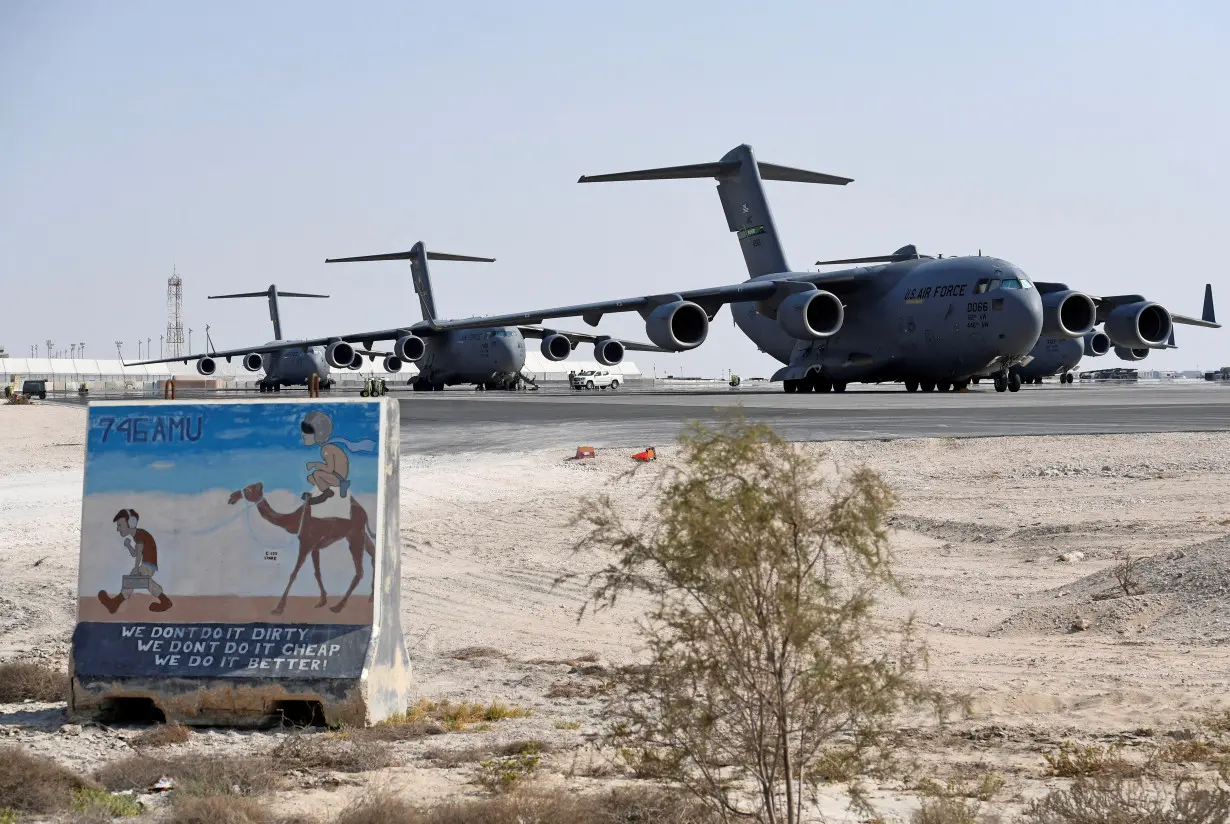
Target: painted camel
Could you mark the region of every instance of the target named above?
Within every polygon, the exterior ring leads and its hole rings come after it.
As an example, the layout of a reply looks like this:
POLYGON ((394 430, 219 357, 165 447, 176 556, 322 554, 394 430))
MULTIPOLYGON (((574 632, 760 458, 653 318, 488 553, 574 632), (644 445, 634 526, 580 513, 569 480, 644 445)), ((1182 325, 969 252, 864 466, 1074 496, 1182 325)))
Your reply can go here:
POLYGON ((258 512, 263 519, 298 537, 298 557, 285 590, 272 614, 279 615, 283 613, 291 587, 306 558, 311 555, 316 581, 320 589, 320 600, 314 605, 318 608, 327 605, 327 594, 322 578, 320 562, 320 551, 342 540, 347 542, 354 565, 355 572, 349 587, 339 602, 329 609, 337 614, 342 610, 362 578, 364 554, 372 556, 374 569, 374 536, 369 530, 369 518, 364 509, 352 498, 349 518, 316 518, 311 513, 311 504, 321 502, 322 498, 305 499, 304 504, 292 512, 282 513, 275 511, 263 497, 263 483, 256 482, 230 494, 229 503, 233 505, 242 499, 255 504, 258 512))

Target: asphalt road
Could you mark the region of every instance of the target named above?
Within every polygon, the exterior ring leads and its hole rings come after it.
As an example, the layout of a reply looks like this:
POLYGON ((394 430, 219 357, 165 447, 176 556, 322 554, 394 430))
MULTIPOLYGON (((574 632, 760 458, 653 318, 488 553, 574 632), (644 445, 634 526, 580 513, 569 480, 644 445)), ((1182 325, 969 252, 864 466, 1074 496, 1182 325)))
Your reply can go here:
POLYGON ((607 392, 564 394, 476 392, 416 393, 401 395, 402 452, 425 454, 489 450, 498 451, 592 445, 599 447, 652 445, 673 440, 689 420, 715 421, 722 412, 741 405, 748 417, 770 424, 791 440, 809 441, 925 437, 971 437, 1025 435, 1126 433, 1230 430, 1230 386, 1207 384, 1150 384, 1093 386, 1047 384, 1023 387, 1019 393, 996 393, 989 385, 963 393, 909 394, 899 387, 831 394, 787 395, 779 391, 653 392, 607 392))

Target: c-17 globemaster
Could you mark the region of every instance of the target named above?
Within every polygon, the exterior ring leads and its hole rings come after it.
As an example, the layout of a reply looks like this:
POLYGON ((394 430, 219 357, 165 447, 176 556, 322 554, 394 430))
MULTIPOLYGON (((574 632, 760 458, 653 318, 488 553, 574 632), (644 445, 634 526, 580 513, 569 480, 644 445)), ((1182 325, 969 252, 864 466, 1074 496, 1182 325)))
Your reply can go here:
MULTIPOLYGON (((1115 343, 1127 347, 1164 347, 1172 318, 1164 308, 1134 295, 1102 300, 1065 288, 1038 290, 1019 268, 995 257, 928 258, 909 245, 888 256, 819 262, 879 264, 828 272, 791 272, 762 185, 763 179, 844 185, 851 179, 756 161, 750 146, 732 148, 719 162, 581 177, 579 183, 714 177, 729 232, 736 233, 751 280, 742 283, 531 311, 486 318, 486 323, 540 323, 549 318, 580 316, 594 326, 605 313, 636 311, 644 318, 649 339, 666 350, 685 351, 704 343, 710 323, 723 304, 729 303, 737 325, 759 348, 786 365, 774 374, 787 392, 843 391, 849 382, 902 381, 908 391, 962 388, 975 376, 992 374, 998 391, 1017 391, 1021 384, 1014 367, 1023 364, 1040 335, 1076 339, 1088 334, 1101 319, 1115 343)), ((1200 321, 1173 315, 1173 321, 1202 325, 1200 321)), ((474 324, 478 318, 454 323, 474 324)))
MULTIPOLYGON (((139 362, 145 364, 197 361, 197 372, 203 375, 215 374, 217 358, 242 357, 245 368, 257 372, 269 358, 274 362, 291 357, 320 358, 326 367, 359 369, 363 357, 382 357, 385 371, 398 373, 405 363, 415 363, 420 372, 411 382, 415 390, 441 390, 445 385, 474 384, 487 389, 514 389, 523 382, 531 382, 524 370, 527 337, 541 339, 541 353, 550 361, 563 361, 579 343, 593 343, 595 360, 608 367, 621 363, 626 351, 665 352, 661 347, 589 333, 565 332, 526 325, 492 325, 484 317, 472 321, 438 321, 428 270, 428 260, 487 262, 495 259, 431 252, 419 241, 407 252, 326 260, 327 263, 374 261, 409 261, 414 285, 424 320, 405 327, 353 334, 292 341, 275 340, 265 345, 139 362), (377 341, 393 341, 392 353, 373 351, 377 341)), ((276 312, 276 304, 271 302, 271 312, 276 312)))

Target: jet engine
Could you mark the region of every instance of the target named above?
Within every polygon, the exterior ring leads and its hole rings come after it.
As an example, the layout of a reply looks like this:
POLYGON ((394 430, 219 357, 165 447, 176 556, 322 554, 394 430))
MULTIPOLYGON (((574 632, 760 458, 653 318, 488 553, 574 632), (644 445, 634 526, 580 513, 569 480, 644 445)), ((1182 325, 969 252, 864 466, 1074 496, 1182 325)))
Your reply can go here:
POLYGON ((242 363, 245 369, 250 372, 255 372, 260 371, 264 364, 262 354, 254 352, 244 356, 242 363))
POLYGON ((646 333, 650 340, 659 347, 676 352, 690 350, 702 344, 707 336, 709 324, 706 312, 698 304, 681 300, 659 306, 651 312, 646 321, 646 333))
POLYGON ((1071 339, 1081 337, 1091 332, 1096 324, 1096 307, 1092 299, 1088 295, 1074 291, 1066 290, 1042 295, 1043 317, 1042 336, 1071 339))
POLYGON ((777 310, 777 320, 782 329, 793 338, 804 340, 814 340, 827 338, 837 333, 840 329, 844 320, 844 308, 840 300, 833 294, 823 290, 815 289, 809 291, 793 294, 783 300, 777 310))
POLYGON ((202 357, 197 361, 196 368, 199 374, 203 376, 210 376, 215 374, 217 366, 215 360, 210 357, 202 357))
POLYGON ((350 364, 345 367, 355 371, 361 370, 363 363, 363 356, 356 352, 350 364))
POLYGON ((352 345, 344 341, 337 340, 332 342, 327 346, 325 354, 327 363, 332 367, 338 369, 350 367, 352 363, 357 359, 357 353, 352 345))
POLYGON ((394 346, 394 355, 403 362, 416 362, 424 356, 426 349, 425 341, 413 334, 407 334, 397 340, 394 346))
POLYGON ((1145 359, 1149 353, 1149 348, 1132 348, 1119 346, 1115 346, 1114 350, 1117 357, 1125 361, 1140 361, 1145 359))
POLYGON ((571 343, 567 337, 561 334, 555 333, 544 336, 541 342, 541 353, 548 361, 557 362, 566 359, 572 350, 571 343))
POLYGON ((603 366, 616 366, 623 360, 625 353, 625 347, 620 341, 610 338, 602 338, 594 343, 595 360, 603 366))
POLYGON ((403 363, 401 359, 394 355, 389 355, 384 358, 383 363, 384 370, 390 373, 396 373, 401 370, 403 363))
POLYGON ((1098 331, 1087 334, 1084 338, 1084 355, 1094 357, 1105 355, 1111 349, 1111 342, 1108 336, 1103 332, 1098 331))
POLYGON ((1154 348, 1163 347, 1167 342, 1172 330, 1172 320, 1169 312, 1159 304, 1147 301, 1139 302, 1120 306, 1112 310, 1104 325, 1105 332, 1116 346, 1127 349, 1154 348))

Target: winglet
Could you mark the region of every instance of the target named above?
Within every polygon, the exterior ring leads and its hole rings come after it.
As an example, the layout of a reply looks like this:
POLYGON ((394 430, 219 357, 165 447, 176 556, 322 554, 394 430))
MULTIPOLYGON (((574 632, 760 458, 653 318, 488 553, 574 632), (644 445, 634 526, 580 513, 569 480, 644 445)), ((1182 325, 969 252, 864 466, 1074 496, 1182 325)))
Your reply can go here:
POLYGON ((1202 318, 1205 322, 1216 323, 1214 306, 1212 293, 1211 284, 1206 284, 1203 307, 1202 318))

